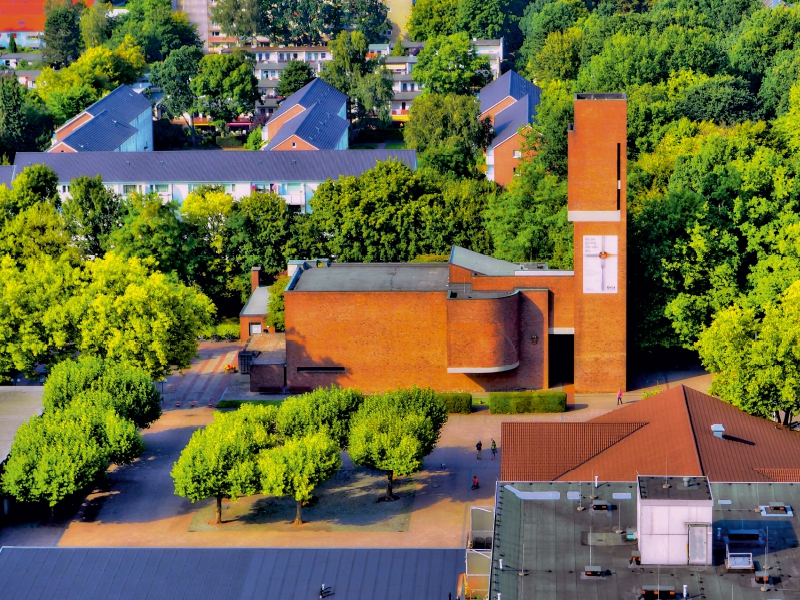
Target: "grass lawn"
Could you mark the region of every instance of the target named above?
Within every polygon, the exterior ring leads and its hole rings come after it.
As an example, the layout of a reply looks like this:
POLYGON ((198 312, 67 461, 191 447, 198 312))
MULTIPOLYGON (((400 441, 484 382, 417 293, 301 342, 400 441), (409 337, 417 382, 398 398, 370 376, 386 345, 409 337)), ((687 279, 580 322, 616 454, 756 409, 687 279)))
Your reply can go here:
POLYGON ((391 141, 386 143, 386 149, 406 149, 407 147, 405 142, 403 141, 391 141))
POLYGON ((240 499, 235 502, 223 500, 222 525, 214 525, 216 500, 208 499, 192 520, 189 531, 247 530, 252 531, 366 531, 403 532, 408 531, 417 483, 413 477, 395 478, 394 493, 401 499, 389 503, 376 501, 386 487, 386 475, 381 472, 363 469, 342 469, 330 480, 315 490, 315 500, 303 508, 303 525, 298 527, 291 524, 295 517, 296 504, 293 499, 258 495, 240 499))
POLYGON ((350 151, 351 150, 360 150, 373 149, 377 149, 377 145, 375 144, 356 144, 349 146, 350 151))
POLYGON ((221 400, 217 403, 216 408, 221 409, 238 409, 243 404, 251 404, 267 406, 279 406, 283 401, 283 399, 265 400, 221 400))

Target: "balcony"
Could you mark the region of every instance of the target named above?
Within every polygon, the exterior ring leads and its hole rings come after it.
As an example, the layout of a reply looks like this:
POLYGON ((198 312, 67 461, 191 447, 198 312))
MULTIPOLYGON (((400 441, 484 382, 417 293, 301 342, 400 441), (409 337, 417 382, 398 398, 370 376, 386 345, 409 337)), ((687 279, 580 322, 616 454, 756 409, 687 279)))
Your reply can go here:
POLYGON ((391 116, 392 120, 400 122, 409 120, 409 109, 393 109, 391 112, 391 116))

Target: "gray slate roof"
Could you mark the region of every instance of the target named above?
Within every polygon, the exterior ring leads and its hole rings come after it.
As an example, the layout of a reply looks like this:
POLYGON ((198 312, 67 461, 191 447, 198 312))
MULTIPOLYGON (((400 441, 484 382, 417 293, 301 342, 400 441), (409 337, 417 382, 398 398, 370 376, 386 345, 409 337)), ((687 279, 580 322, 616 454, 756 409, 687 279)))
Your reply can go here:
MULTIPOLYGON (((80 126, 61 141, 78 152, 85 151, 97 152, 114 150, 131 137, 137 133, 137 129, 129 124, 141 113, 152 108, 152 102, 141 94, 137 93, 130 87, 126 85, 122 85, 87 108, 84 112, 91 114, 94 118, 80 126)), ((74 118, 64 125, 70 125, 74 118)))
POLYGON ((527 125, 535 121, 538 107, 538 99, 534 99, 531 95, 527 95, 517 101, 497 114, 494 119, 493 127, 494 131, 494 136, 491 143, 496 146, 505 141, 517 133, 519 128, 527 125))
POLYGON ((522 98, 527 95, 531 96, 535 105, 538 105, 540 101, 541 89, 534 84, 513 71, 508 71, 481 89, 479 96, 481 104, 481 114, 507 97, 510 96, 517 100, 522 98))
POLYGON ((513 263, 501 260, 466 249, 458 246, 453 246, 450 257, 450 264, 487 276, 513 276, 516 270, 540 270, 546 267, 546 263, 513 263))
POLYGON ((136 92, 130 87, 126 85, 120 85, 120 86, 87 108, 85 111, 96 116, 106 112, 114 116, 115 119, 128 123, 136 118, 140 114, 146 110, 152 108, 152 102, 146 97, 141 94, 136 92))
POLYGON ((394 158, 416 169, 416 152, 411 150, 311 151, 258 152, 230 152, 207 150, 184 151, 65 153, 17 153, 15 159, 15 174, 31 164, 46 164, 56 172, 60 182, 68 182, 79 176, 95 176, 99 174, 105 183, 173 183, 282 182, 320 182, 330 179, 336 179, 341 175, 358 175, 374 167, 376 162, 394 158))
POLYGON ((349 123, 330 110, 334 107, 320 102, 290 120, 282 126, 264 150, 270 151, 293 135, 297 136, 320 150, 335 149, 343 134, 348 130, 349 123))
POLYGON ((271 119, 275 119, 297 105, 303 106, 306 110, 292 118, 283 125, 264 150, 269 151, 292 135, 296 135, 320 150, 335 148, 338 141, 350 125, 337 114, 347 102, 347 96, 321 79, 316 78, 305 86, 284 100, 271 119))
POLYGON ((0 549, 0 597, 18 600, 86 599, 91 598, 124 598, 128 600, 171 600, 201 598, 205 600, 290 600, 317 599, 322 582, 332 587, 332 600, 400 600, 406 598, 433 600, 446 600, 449 592, 455 598, 458 574, 464 570, 464 550, 454 549, 168 549, 142 548, 7 548, 0 549))
MULTIPOLYGON (((22 424, 33 416, 42 413, 43 408, 42 397, 44 388, 40 386, 18 386, 14 387, 0 387, 0 464, 6 459, 11 449, 12 443, 17 431, 22 424)), ((0 597, 7 597, 1 593, 0 597)))
POLYGON ((363 264, 351 263, 333 264, 329 266, 313 267, 303 270, 291 291, 305 292, 348 291, 444 291, 448 290, 449 274, 448 265, 435 263, 367 263, 363 264))
POLYGON ((4 184, 10 188, 14 173, 14 166, 0 165, 0 184, 4 184))

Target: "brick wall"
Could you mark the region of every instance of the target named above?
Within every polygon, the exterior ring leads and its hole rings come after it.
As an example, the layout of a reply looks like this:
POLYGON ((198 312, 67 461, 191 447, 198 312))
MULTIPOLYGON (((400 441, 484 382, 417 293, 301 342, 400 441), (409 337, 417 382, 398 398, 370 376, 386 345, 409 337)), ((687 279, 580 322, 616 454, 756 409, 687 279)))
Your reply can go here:
POLYGON ((514 157, 514 152, 522 150, 523 136, 517 133, 499 145, 494 148, 494 180, 498 185, 505 186, 509 184, 514 178, 515 170, 518 166, 520 159, 514 157))
POLYGON ((519 293, 500 298, 471 298, 460 297, 446 301, 448 348, 448 368, 500 368, 517 363, 519 359, 519 293))
POLYGON ((537 389, 547 386, 547 337, 544 333, 547 320, 549 296, 546 289, 521 292, 517 301, 519 326, 518 346, 519 368, 502 373, 482 374, 447 373, 448 347, 447 303, 446 292, 286 292, 286 315, 287 385, 291 390, 300 391, 334 383, 371 392, 412 385, 429 386, 440 391, 467 391, 537 389), (324 367, 344 367, 344 372, 298 372, 298 367, 324 367), (531 340, 535 334, 537 343, 531 340))
POLYGON ((275 151, 298 150, 303 150, 310 151, 318 149, 296 135, 292 135, 284 141, 277 145, 271 150, 275 151), (292 144, 296 144, 293 147, 292 144))
POLYGON ((240 317, 240 340, 247 340, 250 336, 249 325, 252 323, 260 323, 262 326, 262 333, 266 333, 268 330, 268 328, 264 326, 264 316, 251 316, 249 317, 240 317))
POLYGON ((250 392, 275 393, 282 393, 284 386, 284 380, 285 366, 272 364, 256 364, 251 364, 250 371, 250 392))

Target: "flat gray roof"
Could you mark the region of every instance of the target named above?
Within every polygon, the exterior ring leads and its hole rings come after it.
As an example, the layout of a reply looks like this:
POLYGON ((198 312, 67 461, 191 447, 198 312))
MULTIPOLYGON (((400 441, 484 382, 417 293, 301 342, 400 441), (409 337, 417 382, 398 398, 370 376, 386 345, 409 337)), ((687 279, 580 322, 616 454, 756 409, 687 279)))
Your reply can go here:
POLYGON ((712 500, 708 479, 704 477, 687 477, 685 482, 683 477, 639 477, 639 492, 642 500, 712 500))
POLYGON ((454 265, 477 273, 482 275, 493 276, 513 276, 517 270, 543 270, 547 269, 547 263, 514 263, 498 259, 469 250, 458 246, 453 246, 450 258, 450 263, 454 265))
POLYGON ((680 598, 685 584, 690 598, 710 600, 783 600, 800 598, 800 557, 797 550, 800 501, 800 485, 789 483, 712 483, 713 566, 684 565, 630 565, 632 552, 638 551, 638 542, 614 531, 637 527, 637 482, 602 483, 596 489, 592 482, 541 482, 537 483, 500 483, 494 537, 491 599, 501 594, 503 600, 559 600, 566 599, 599 600, 636 600, 645 586, 672 586, 680 598), (738 543, 730 552, 749 552, 758 567, 764 565, 765 537, 769 529, 769 574, 773 579, 766 594, 755 583, 753 573, 728 573, 725 566, 725 539, 732 530, 754 530, 762 532, 760 541, 738 543), (762 516, 755 508, 779 501, 793 508, 794 516, 762 516), (591 495, 612 505, 612 510, 576 510, 581 502, 585 509, 592 505, 591 495), (606 572, 603 578, 583 578, 582 571, 588 566, 595 566, 606 572), (499 570, 499 558, 504 559, 504 571, 499 570), (526 576, 519 576, 524 568, 526 576))
POLYGON ((464 549, 166 549, 144 548, 30 548, 4 547, 0 552, 0 597, 17 600, 83 599, 94 598, 124 598, 128 600, 172 600, 194 598, 206 600, 309 600, 318 598, 322 583, 332 588, 331 600, 364 600, 412 598, 422 600, 447 600, 449 593, 455 599, 459 573, 464 572, 464 549))
POLYGON ((261 286, 253 291, 247 303, 240 313, 240 316, 262 316, 267 314, 268 310, 268 304, 269 294, 267 286, 261 286))
POLYGON ((42 401, 43 391, 43 386, 2 386, 0 390, 0 463, 4 462, 10 452, 14 436, 21 425, 33 416, 42 413, 43 407, 42 401))
POLYGON ((367 263, 361 264, 351 263, 335 264, 328 266, 312 267, 305 270, 300 274, 293 291, 309 292, 344 291, 443 291, 448 290, 449 270, 447 263, 367 263))

